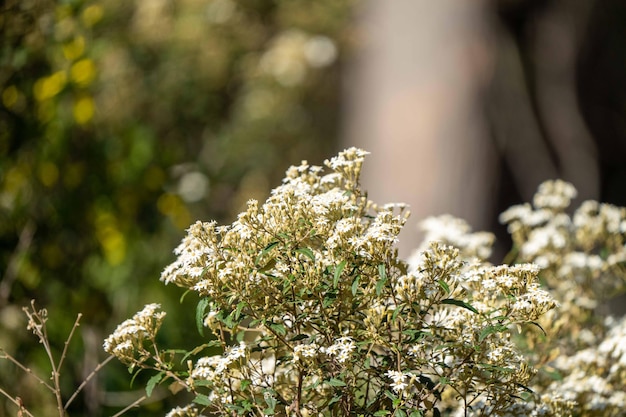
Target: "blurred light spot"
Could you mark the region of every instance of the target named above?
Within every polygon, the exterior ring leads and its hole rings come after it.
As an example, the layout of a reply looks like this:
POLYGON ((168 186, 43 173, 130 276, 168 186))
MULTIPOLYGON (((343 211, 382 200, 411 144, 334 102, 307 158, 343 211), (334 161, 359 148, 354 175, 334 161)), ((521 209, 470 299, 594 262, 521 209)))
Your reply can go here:
POLYGON ((209 181, 205 174, 198 172, 190 172, 183 175, 179 181, 178 188, 178 193, 185 202, 191 203, 199 201, 206 196, 209 186, 209 181))
POLYGON ((221 24, 225 23, 232 18, 234 14, 236 6, 234 2, 230 0, 213 0, 207 7, 206 14, 207 12, 207 19, 212 23, 221 24))
POLYGON ((106 261, 111 265, 119 265, 124 259, 126 255, 126 241, 124 236, 119 229, 115 218, 110 212, 102 211, 96 214, 95 227, 96 237, 100 243, 106 261))
POLYGON ((72 8, 70 4, 61 4, 56 7, 55 12, 57 21, 63 20, 72 16, 73 13, 72 8))
POLYGON ((71 41, 64 44, 62 48, 64 55, 67 60, 72 61, 80 57, 84 53, 85 47, 85 40, 83 36, 78 36, 71 41))
POLYGON ((0 176, 0 207, 6 208, 13 211, 18 204, 27 203, 31 196, 32 192, 29 179, 31 179, 30 166, 18 162, 15 166, 11 167, 0 176))
POLYGON ((56 113, 56 108, 53 102, 49 101, 43 101, 38 104, 37 109, 37 117, 42 123, 46 123, 51 121, 54 117, 56 113))
POLYGON ((74 82, 80 86, 88 86, 95 79, 96 75, 96 69, 95 65, 93 61, 89 59, 83 59, 73 64, 70 70, 70 76, 73 82, 74 82))
POLYGON ((117 203, 126 218, 134 218, 137 213, 139 200, 136 194, 124 192, 117 195, 117 203))
POLYGON ((101 5, 97 4, 93 4, 85 8, 82 13, 82 20, 86 27, 90 27, 94 25, 102 19, 103 15, 103 9, 101 5))
POLYGON ((88 96, 84 96, 76 100, 73 111, 76 122, 80 124, 84 124, 88 122, 93 118, 95 110, 95 106, 94 102, 92 98, 88 96))
POLYGON ((64 259, 64 255, 57 244, 45 244, 42 249, 42 256, 43 260, 48 267, 53 269, 61 266, 64 259))
POLYGON ((35 98, 39 101, 43 101, 47 99, 51 98, 57 95, 65 86, 67 81, 67 77, 65 71, 59 71, 49 76, 41 78, 36 81, 34 85, 33 91, 35 98))
POLYGON ((40 181, 44 186, 49 187, 53 186, 58 181, 59 175, 59 171, 57 167, 54 163, 50 162, 44 162, 40 167, 38 172, 40 181))
POLYGON ((275 94, 270 91, 263 89, 257 89, 248 93, 245 97, 243 108, 248 117, 252 119, 261 119, 272 115, 276 106, 277 102, 275 94))
POLYGON ((144 179, 143 181, 146 187, 151 190, 156 190, 161 187, 165 180, 165 173, 160 167, 156 166, 150 166, 146 171, 144 175, 144 179))
POLYGON ((16 86, 12 85, 5 88, 2 94, 2 102, 5 107, 10 109, 16 104, 19 96, 19 92, 16 86))
POLYGON ((295 30, 289 30, 279 35, 272 42, 272 46, 263 55, 260 62, 261 69, 265 72, 274 76, 277 81, 285 86, 294 86, 302 82, 306 74, 306 67, 304 55, 304 47, 307 40, 307 36, 303 32, 295 30))
POLYGON ((26 175, 20 168, 20 166, 15 166, 7 171, 4 176, 4 190, 2 191, 7 191, 11 193, 15 192, 25 184, 26 180, 26 175))
POLYGON ((174 211, 178 199, 175 195, 168 193, 164 193, 158 198, 157 203, 157 207, 159 211, 163 214, 167 215, 173 211, 174 211))
POLYGON ((247 208, 247 201, 250 199, 254 199, 258 201, 264 201, 269 193, 270 185, 267 177, 263 171, 251 171, 242 178, 240 182, 238 191, 232 200, 232 207, 238 212, 245 211, 247 208))
POLYGON ((118 230, 112 229, 103 230, 101 237, 101 243, 104 253, 105 258, 110 265, 119 265, 124 260, 126 253, 126 244, 125 237, 118 230))
POLYGON ((135 34, 145 40, 157 42, 164 41, 172 38, 171 27, 170 29, 171 10, 172 4, 167 0, 151 0, 149 1, 140 1, 135 3, 135 10, 132 23, 135 34))
POLYGON ((144 169, 153 159, 154 146, 153 145, 153 139, 149 131, 142 129, 135 129, 130 137, 131 140, 129 154, 129 160, 134 169, 140 170, 144 169))
POLYGON ((30 289, 34 289, 38 287, 41 281, 41 277, 37 268, 27 257, 21 262, 19 274, 19 280, 26 288, 30 289))
POLYGON ((186 228, 191 223, 191 216, 182 200, 179 196, 169 193, 165 193, 158 198, 157 205, 158 210, 163 214, 169 217, 176 226, 181 230, 186 228))
POLYGON ((314 67, 324 67, 333 63, 337 57, 337 48, 334 42, 329 38, 325 36, 314 36, 306 42, 304 52, 306 58, 310 65, 314 67))
POLYGON ((75 188, 82 183, 84 174, 84 163, 73 163, 66 167, 63 171, 63 182, 66 187, 70 189, 75 188))

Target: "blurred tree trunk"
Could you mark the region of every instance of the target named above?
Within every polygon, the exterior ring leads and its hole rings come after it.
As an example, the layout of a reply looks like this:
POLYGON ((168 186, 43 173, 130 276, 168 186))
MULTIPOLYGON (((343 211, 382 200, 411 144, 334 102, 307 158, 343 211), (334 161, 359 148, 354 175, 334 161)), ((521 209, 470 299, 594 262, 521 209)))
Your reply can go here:
POLYGON ((348 77, 345 141, 373 152, 364 169, 363 184, 375 202, 409 202, 413 214, 409 225, 400 237, 401 252, 404 256, 419 243, 420 237, 413 226, 426 216, 449 213, 465 219, 476 229, 496 230, 502 238, 507 236, 496 222, 498 212, 515 203, 530 201, 539 184, 547 179, 560 178, 573 183, 580 193, 575 206, 583 199, 599 199, 600 179, 597 147, 581 115, 576 87, 576 66, 591 5, 585 1, 549 0, 418 1, 392 0, 366 3, 360 17, 362 45, 348 77))
POLYGON ((467 219, 475 228, 485 228, 494 214, 484 205, 496 186, 494 172, 495 156, 494 147, 486 133, 481 97, 489 76, 491 56, 487 31, 488 24, 484 1, 459 2, 454 0, 390 0, 367 2, 360 17, 362 45, 348 77, 346 126, 344 137, 347 144, 362 147, 372 153, 364 167, 362 184, 375 202, 405 202, 410 204, 412 215, 408 225, 400 236, 401 254, 406 255, 417 246, 420 238, 415 227, 418 221, 429 215, 449 213, 467 219))

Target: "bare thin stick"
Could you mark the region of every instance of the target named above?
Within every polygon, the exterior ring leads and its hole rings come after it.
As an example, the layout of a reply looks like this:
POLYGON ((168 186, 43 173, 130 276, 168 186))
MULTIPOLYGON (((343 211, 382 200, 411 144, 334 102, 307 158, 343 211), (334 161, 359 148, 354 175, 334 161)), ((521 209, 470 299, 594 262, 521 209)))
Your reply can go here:
POLYGON ((0 389, 0 393, 2 394, 12 402, 18 407, 20 412, 25 413, 27 416, 34 417, 24 406, 18 398, 18 397, 14 398, 1 388, 0 389))
POLYGON ((67 409, 80 392, 91 379, 95 376, 98 371, 115 357, 111 355, 102 362, 96 366, 96 367, 85 379, 76 390, 66 403, 64 408, 67 409))
POLYGON ((135 401, 113 416, 111 417, 118 417, 122 415, 127 411, 137 406, 147 398, 146 394, 142 396, 135 401))
POLYGON ((39 383, 43 385, 51 391, 54 392, 54 387, 53 387, 34 373, 31 369, 26 367, 5 351, 1 350, 0 357, 8 360, 14 364, 19 368, 36 379, 39 383))
POLYGON ((57 366, 57 369, 61 369, 65 358, 66 356, 68 347, 71 340, 73 336, 75 331, 80 324, 80 320, 82 316, 82 313, 79 313, 70 332, 70 333, 64 344, 64 348, 61 357, 57 366))
POLYGON ((46 316, 41 314, 35 307, 35 300, 31 300, 31 305, 33 312, 33 316, 38 319, 41 324, 36 333, 40 340, 48 357, 52 370, 52 379, 54 383, 54 390, 53 390, 57 404, 57 408, 60 417, 65 417, 65 411, 63 407, 63 402, 61 394, 60 379, 60 372, 55 363, 54 357, 47 332, 46 321, 46 316))

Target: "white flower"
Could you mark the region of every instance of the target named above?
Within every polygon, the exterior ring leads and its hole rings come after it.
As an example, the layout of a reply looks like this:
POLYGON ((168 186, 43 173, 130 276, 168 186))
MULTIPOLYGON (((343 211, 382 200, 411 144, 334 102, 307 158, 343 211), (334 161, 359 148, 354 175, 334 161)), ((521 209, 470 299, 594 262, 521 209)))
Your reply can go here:
POLYGON ((350 358, 351 352, 357 347, 351 337, 342 337, 337 339, 334 344, 322 350, 327 354, 331 356, 335 356, 340 363, 344 363, 350 358))
POLYGON ((190 405, 183 407, 177 407, 168 412, 165 416, 166 417, 197 417, 199 416, 198 411, 194 406, 190 405))
POLYGON ((385 375, 392 379, 391 388, 397 393, 404 391, 408 385, 407 380, 411 374, 400 372, 401 371, 388 370, 385 375))
POLYGON ((314 358, 319 350, 319 346, 315 343, 308 344, 301 344, 295 346, 293 352, 294 360, 298 361, 302 361, 306 358, 314 358))

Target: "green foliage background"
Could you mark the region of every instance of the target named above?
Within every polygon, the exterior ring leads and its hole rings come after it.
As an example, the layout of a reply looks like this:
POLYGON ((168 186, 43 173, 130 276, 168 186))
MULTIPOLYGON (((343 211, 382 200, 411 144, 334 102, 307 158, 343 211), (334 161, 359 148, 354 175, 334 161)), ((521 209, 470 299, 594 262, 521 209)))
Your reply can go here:
MULTIPOLYGON (((26 332, 21 308, 35 298, 38 306, 49 309, 51 339, 60 352, 78 312, 84 314, 64 370, 67 397, 103 355, 101 340, 119 323, 147 302, 160 301, 172 322, 193 324, 193 308, 178 308, 180 292, 165 288, 158 280, 161 269, 173 259, 172 250, 194 219, 230 221, 250 197, 264 199, 272 186, 277 184, 287 166, 307 157, 315 164, 334 152, 338 117, 339 70, 353 39, 349 22, 356 0, 95 0, 7 0, 1 8, 0 95, 0 346, 37 371, 48 372, 45 357, 34 337, 26 332)), ((127 400, 120 392, 141 389, 140 380, 130 389, 128 373, 119 363, 111 363, 70 409, 71 415, 111 415, 116 411, 115 402, 127 400)), ((35 415, 55 415, 52 397, 4 360, 0 364, 0 386, 19 396, 35 415)), ((196 347, 197 330, 165 325, 166 346, 196 347)), ((137 413, 161 415, 172 406, 171 399, 151 403, 137 413)), ((16 414, 14 406, 0 399, 0 416, 16 414)), ((191 294, 182 304, 194 306, 191 294)))

